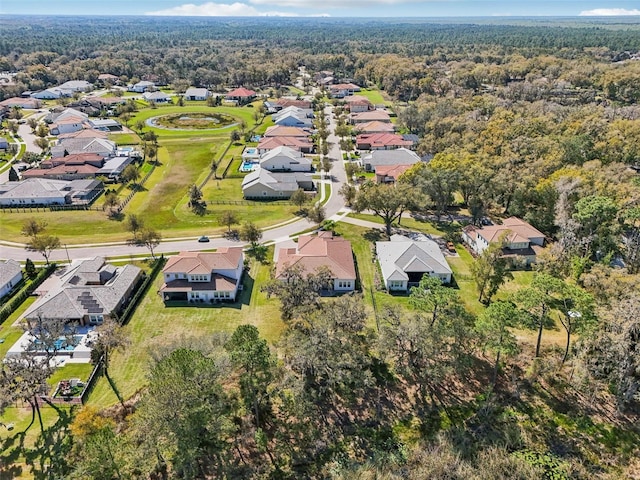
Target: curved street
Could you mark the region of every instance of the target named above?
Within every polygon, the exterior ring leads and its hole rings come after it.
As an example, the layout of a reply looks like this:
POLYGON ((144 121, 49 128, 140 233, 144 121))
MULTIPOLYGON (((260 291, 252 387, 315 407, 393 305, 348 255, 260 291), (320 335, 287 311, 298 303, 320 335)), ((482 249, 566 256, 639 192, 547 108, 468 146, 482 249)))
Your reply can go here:
MULTIPOLYGON (((329 129, 331 133, 328 138, 329 146, 329 157, 333 162, 333 166, 330 172, 332 185, 330 198, 324 205, 327 219, 340 220, 345 216, 337 214, 345 209, 344 201, 338 192, 347 179, 339 144, 339 138, 334 134, 336 122, 333 116, 331 106, 326 106, 325 113, 329 119, 329 129)), ((148 249, 143 246, 131 245, 126 243, 108 244, 75 245, 55 250, 50 257, 51 261, 64 261, 95 256, 114 257, 139 256, 149 255, 148 249)), ((209 243, 199 243, 196 238, 188 238, 166 239, 153 251, 157 254, 161 254, 189 250, 207 250, 226 246, 243 245, 243 243, 215 236, 209 243)), ((263 230, 262 243, 279 243, 309 228, 311 224, 305 219, 299 219, 275 227, 263 230)), ((40 257, 39 253, 26 250, 24 244, 1 242, 0 247, 0 259, 12 259, 23 262, 28 258, 40 257)), ((361 225, 368 222, 356 222, 361 225)), ((380 227, 379 225, 371 224, 370 226, 380 227)))

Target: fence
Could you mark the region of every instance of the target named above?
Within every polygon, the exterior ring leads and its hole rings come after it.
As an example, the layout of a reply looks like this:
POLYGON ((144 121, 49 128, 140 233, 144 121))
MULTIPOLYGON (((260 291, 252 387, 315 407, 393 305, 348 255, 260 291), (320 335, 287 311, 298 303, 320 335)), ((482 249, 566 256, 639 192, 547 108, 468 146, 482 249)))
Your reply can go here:
POLYGON ((97 380, 102 373, 104 357, 101 357, 94 367, 80 394, 72 397, 56 397, 56 394, 59 388, 59 384, 54 392, 53 396, 39 396, 40 405, 43 405, 42 401, 47 404, 62 405, 84 405, 86 398, 93 388, 97 380))
POLYGON ((103 211, 103 208, 87 204, 72 204, 70 205, 52 205, 48 206, 38 205, 33 206, 29 205, 14 206, 2 205, 0 208, 3 212, 7 211, 10 213, 26 213, 41 212, 54 211, 77 210, 84 210, 103 211))
POLYGON ((144 279, 142 283, 137 290, 135 294, 119 318, 119 323, 124 326, 130 319, 135 310, 136 309, 141 298, 145 293, 155 278, 166 262, 164 255, 156 259, 151 271, 144 279))
POLYGON ((0 310, 0 322, 4 322, 27 298, 56 268, 56 264, 51 264, 40 270, 35 278, 31 282, 27 282, 19 291, 16 295, 11 298, 0 310))
MULTIPOLYGON (((122 212, 122 211, 137 192, 139 188, 134 188, 129 194, 119 205, 117 209, 118 213, 122 212)), ((151 164, 151 168, 143 178, 138 182, 137 187, 142 187, 154 171, 156 166, 155 162, 151 164)))

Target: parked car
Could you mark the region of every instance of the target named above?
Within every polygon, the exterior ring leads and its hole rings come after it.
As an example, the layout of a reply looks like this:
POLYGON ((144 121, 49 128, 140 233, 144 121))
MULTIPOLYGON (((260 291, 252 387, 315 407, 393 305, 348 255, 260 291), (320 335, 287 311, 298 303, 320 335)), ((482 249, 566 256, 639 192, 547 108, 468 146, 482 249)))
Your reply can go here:
POLYGON ((446 246, 448 250, 449 251, 455 253, 456 251, 455 246, 453 242, 447 242, 446 246))
POLYGON ((198 238, 198 242, 203 243, 209 242, 210 240, 208 236, 204 236, 204 235, 198 238))

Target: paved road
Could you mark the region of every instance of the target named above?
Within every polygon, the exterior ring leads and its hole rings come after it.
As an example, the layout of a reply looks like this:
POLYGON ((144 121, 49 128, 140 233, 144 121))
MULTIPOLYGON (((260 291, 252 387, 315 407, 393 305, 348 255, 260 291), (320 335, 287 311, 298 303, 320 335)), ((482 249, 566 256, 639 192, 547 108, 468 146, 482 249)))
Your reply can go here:
MULTIPOLYGON (((102 244, 70 246, 54 251, 50 257, 51 261, 65 261, 69 258, 73 259, 93 257, 97 255, 107 257, 131 255, 135 256, 148 254, 148 250, 142 246, 135 246, 122 243, 118 244, 102 244)), ((332 133, 328 138, 330 145, 329 156, 333 161, 333 166, 330 172, 332 179, 331 196, 325 204, 325 209, 327 218, 339 219, 338 212, 345 211, 344 201, 338 193, 341 186, 346 180, 346 175, 339 145, 339 139, 332 133)), ((243 245, 243 242, 236 242, 221 238, 211 238, 210 243, 199 243, 195 238, 169 239, 162 242, 154 251, 159 254, 188 250, 203 250, 233 245, 243 245)), ((309 228, 311 224, 305 219, 301 219, 267 230, 263 231, 263 242, 267 243, 284 241, 291 236, 309 228)), ((24 245, 0 242, 0 258, 24 261, 28 258, 40 260, 40 253, 25 250, 24 245)), ((325 111, 330 117, 330 132, 335 130, 335 122, 331 114, 331 108, 327 107, 325 111)))

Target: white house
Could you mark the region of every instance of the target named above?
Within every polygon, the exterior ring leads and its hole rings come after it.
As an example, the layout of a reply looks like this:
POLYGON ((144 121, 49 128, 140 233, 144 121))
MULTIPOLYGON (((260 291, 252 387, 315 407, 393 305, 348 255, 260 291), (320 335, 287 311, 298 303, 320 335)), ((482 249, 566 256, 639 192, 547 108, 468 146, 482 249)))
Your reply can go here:
POLYGON ((355 290, 357 278, 351 243, 342 237, 334 237, 331 231, 323 231, 315 235, 301 235, 296 246, 291 248, 280 248, 277 253, 275 278, 283 280, 286 269, 295 265, 301 268, 305 274, 315 273, 319 268, 326 268, 330 271, 332 278, 331 290, 338 292, 346 292, 355 290))
POLYGON ((130 91, 140 93, 146 92, 149 89, 151 89, 155 87, 155 86, 154 82, 146 81, 141 81, 137 83, 128 87, 128 91, 130 91))
POLYGON ((425 274, 439 279, 444 283, 451 283, 452 271, 445 259, 443 254, 438 244, 430 239, 415 241, 401 235, 392 235, 389 241, 376 242, 376 253, 380 265, 385 286, 389 291, 407 291, 410 287, 418 284, 425 274))
POLYGON ((313 111, 310 109, 305 109, 294 106, 289 106, 272 115, 272 119, 276 125, 285 126, 305 128, 311 128, 313 125, 313 111))
POLYGON ((259 168, 245 176, 242 183, 242 187, 244 198, 249 199, 286 199, 290 198, 292 194, 300 188, 306 191, 313 191, 315 187, 311 174, 302 172, 290 172, 286 173, 272 172, 262 168, 259 168))
POLYGON ((22 270, 19 263, 11 259, 0 261, 0 298, 1 298, 8 294, 22 279, 22 270))
POLYGON ((18 206, 41 205, 84 204, 88 203, 96 197, 103 189, 102 181, 94 180, 77 180, 69 181, 38 178, 30 178, 25 180, 16 182, 7 182, 0 185, 0 205, 7 206, 18 206))
POLYGON ((152 102, 159 103, 165 103, 170 101, 171 97, 163 92, 159 91, 155 91, 153 92, 146 92, 142 94, 143 99, 149 102, 154 101, 152 102))
POLYGON ((196 101, 200 101, 207 100, 207 98, 211 96, 211 92, 206 88, 202 88, 190 87, 185 91, 184 98, 187 100, 196 101))
POLYGON ((544 245, 545 235, 536 229, 527 222, 516 217, 509 217, 503 221, 503 225, 491 225, 480 228, 470 225, 464 228, 462 234, 462 239, 476 254, 480 254, 489 247, 491 243, 503 241, 503 255, 509 257, 522 257, 527 264, 535 263, 537 254, 544 245))
POLYGON ((301 152, 286 146, 280 146, 262 155, 259 162, 261 168, 274 172, 281 171, 304 172, 308 172, 312 171, 312 164, 311 160, 304 156, 301 152))
POLYGON ((214 252, 182 252, 175 256, 170 258, 163 269, 164 283, 160 290, 165 302, 172 301, 206 302, 229 301, 235 301, 241 280, 244 266, 244 255, 241 247, 223 247, 214 252))
POLYGON ((408 165, 412 165, 421 161, 421 158, 413 151, 403 148, 399 148, 392 150, 374 150, 369 154, 362 157, 363 166, 367 172, 375 171, 376 167, 385 166, 408 165))
POLYGON ((39 91, 41 92, 32 93, 30 97, 40 100, 47 100, 58 99, 62 97, 67 97, 71 96, 71 92, 65 91, 59 88, 55 87, 39 91))

